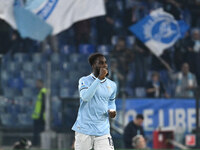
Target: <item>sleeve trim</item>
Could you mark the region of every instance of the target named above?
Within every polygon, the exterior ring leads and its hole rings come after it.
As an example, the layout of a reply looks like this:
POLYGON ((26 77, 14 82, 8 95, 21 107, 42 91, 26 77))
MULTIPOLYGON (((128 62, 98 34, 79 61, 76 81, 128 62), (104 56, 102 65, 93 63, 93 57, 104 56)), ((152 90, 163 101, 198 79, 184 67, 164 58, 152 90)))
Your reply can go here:
POLYGON ((84 87, 79 90, 80 91, 84 89, 88 89, 88 87, 84 87))
POLYGON ((116 99, 114 98, 112 99, 109 100, 112 101, 116 99))

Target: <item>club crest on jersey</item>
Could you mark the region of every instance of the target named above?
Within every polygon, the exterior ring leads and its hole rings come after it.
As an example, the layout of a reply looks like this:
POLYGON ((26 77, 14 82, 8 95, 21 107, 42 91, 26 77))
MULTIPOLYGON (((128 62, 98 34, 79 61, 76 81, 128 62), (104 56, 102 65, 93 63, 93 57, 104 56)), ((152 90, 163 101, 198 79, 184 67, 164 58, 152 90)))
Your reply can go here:
POLYGON ((111 90, 111 86, 107 86, 108 90, 110 91, 111 90))
POLYGON ((81 83, 81 88, 86 86, 85 85, 84 81, 83 80, 81 83))

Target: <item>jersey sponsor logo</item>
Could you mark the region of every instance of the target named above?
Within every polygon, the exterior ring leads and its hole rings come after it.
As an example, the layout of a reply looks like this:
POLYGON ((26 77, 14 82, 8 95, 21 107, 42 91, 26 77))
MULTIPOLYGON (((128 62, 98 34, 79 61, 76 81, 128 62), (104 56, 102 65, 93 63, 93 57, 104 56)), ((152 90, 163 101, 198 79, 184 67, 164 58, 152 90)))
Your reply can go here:
POLYGON ((107 86, 107 89, 110 91, 111 90, 111 86, 107 86))

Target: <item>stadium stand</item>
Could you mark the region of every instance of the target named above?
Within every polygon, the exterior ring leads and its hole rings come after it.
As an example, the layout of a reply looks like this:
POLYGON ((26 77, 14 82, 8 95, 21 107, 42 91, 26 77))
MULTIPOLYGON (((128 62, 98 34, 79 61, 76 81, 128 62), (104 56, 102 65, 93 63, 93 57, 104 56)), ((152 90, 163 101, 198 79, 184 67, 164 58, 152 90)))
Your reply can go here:
MULTIPOLYGON (((77 87, 79 78, 91 72, 87 59, 88 55, 94 52, 100 52, 106 56, 109 66, 111 59, 114 59, 111 54, 116 46, 119 38, 125 38, 126 46, 133 54, 133 60, 127 66, 128 70, 126 75, 121 78, 126 79, 122 89, 123 94, 119 90, 118 95, 120 99, 124 93, 127 98, 142 98, 146 97, 146 83, 150 81, 153 70, 159 72, 160 78, 165 87, 167 92, 172 98, 175 97, 175 91, 177 82, 170 79, 168 70, 148 51, 143 52, 143 47, 138 43, 137 38, 128 31, 127 26, 128 23, 133 24, 140 20, 146 15, 153 10, 160 7, 165 7, 165 2, 158 0, 144 1, 132 0, 110 0, 105 6, 109 14, 105 17, 109 17, 114 23, 107 26, 110 31, 105 28, 104 35, 111 38, 106 41, 99 41, 100 30, 98 30, 101 26, 105 27, 110 24, 103 18, 94 18, 90 20, 90 34, 89 42, 84 42, 77 45, 75 40, 76 36, 74 26, 69 29, 64 31, 57 36, 58 40, 58 52, 53 52, 49 44, 47 44, 43 53, 40 49, 41 43, 34 41, 30 45, 31 51, 28 50, 26 41, 17 36, 17 43, 11 38, 14 34, 13 30, 9 27, 9 31, 5 32, 9 39, 6 47, 0 47, 0 51, 6 49, 7 53, 3 56, 1 66, 1 85, 3 92, 3 98, 0 98, 0 123, 3 128, 11 129, 28 128, 28 136, 31 137, 30 133, 33 122, 31 116, 37 94, 35 83, 36 79, 41 79, 45 80, 47 71, 46 63, 51 61, 51 86, 52 108, 52 127, 58 130, 67 126, 69 131, 76 115, 72 113, 78 106, 78 101, 72 104, 70 98, 78 98, 79 94, 77 87), (137 69, 137 65, 136 58, 137 56, 149 64, 142 73, 146 74, 145 79, 139 78, 138 84, 135 84, 137 69), (130 19, 128 11, 133 6, 130 19), (64 98, 65 104, 61 103, 64 98), (99 19, 102 24, 99 24, 99 19), (138 48, 141 48, 139 53, 138 48), (69 122, 66 118, 69 118, 69 122)), ((194 40, 193 29, 200 30, 199 5, 195 1, 185 0, 183 4, 180 0, 181 5, 177 5, 182 18, 191 26, 187 36, 180 40, 168 50, 168 54, 164 54, 160 57, 167 62, 175 73, 180 72, 182 63, 186 62, 190 65, 191 71, 197 78, 198 84, 200 84, 200 45, 200 31, 197 36, 198 38, 194 40)), ((123 70, 120 63, 118 67, 117 71, 123 70)), ((0 38, 5 37, 0 30, 0 38)), ((0 25, 5 23, 0 22, 0 25)))

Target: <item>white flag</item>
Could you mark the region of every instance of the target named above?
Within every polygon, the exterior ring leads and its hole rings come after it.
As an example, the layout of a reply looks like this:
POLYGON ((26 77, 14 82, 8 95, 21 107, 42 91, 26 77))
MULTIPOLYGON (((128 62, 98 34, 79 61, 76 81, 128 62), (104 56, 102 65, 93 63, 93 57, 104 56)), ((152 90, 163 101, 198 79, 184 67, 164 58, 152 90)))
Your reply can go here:
POLYGON ((12 28, 16 29, 17 27, 16 23, 14 18, 13 7, 14 0, 0 0, 0 18, 8 23, 12 28))
POLYGON ((33 1, 28 1, 27 5, 25 7, 33 12, 39 16, 43 19, 49 24, 53 27, 53 33, 51 34, 56 34, 70 27, 75 22, 94 17, 98 16, 105 15, 105 13, 104 0, 35 0, 33 1))

